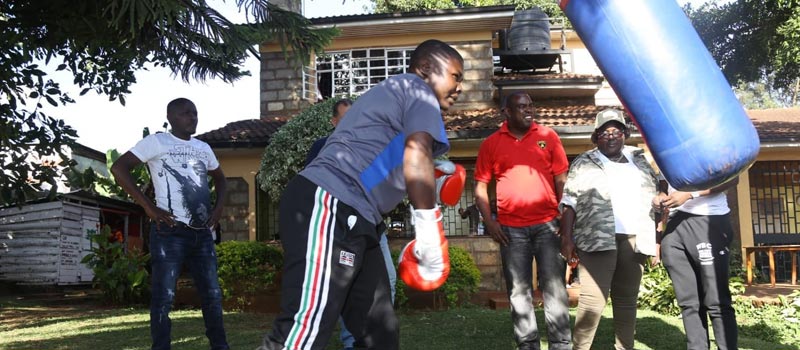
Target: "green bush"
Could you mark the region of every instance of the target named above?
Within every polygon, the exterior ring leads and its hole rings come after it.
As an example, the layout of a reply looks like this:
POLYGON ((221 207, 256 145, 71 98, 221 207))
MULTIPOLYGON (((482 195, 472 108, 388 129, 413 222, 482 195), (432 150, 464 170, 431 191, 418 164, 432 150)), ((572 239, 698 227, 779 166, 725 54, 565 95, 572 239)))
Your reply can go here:
POLYGON ((400 250, 395 250, 391 252, 392 260, 395 266, 395 269, 398 273, 395 284, 395 291, 394 304, 395 308, 400 308, 406 305, 408 301, 408 297, 406 294, 406 285, 400 277, 399 275, 398 262, 399 260, 400 250))
POLYGON ((235 296, 241 300, 246 295, 276 286, 278 272, 282 269, 283 255, 282 250, 277 246, 263 242, 247 241, 227 241, 217 245, 218 265, 218 273, 220 284, 225 300, 235 296))
POLYGON ((758 338, 772 343, 800 345, 800 322, 798 318, 800 311, 800 291, 794 291, 789 297, 779 296, 780 304, 764 304, 756 305, 753 299, 745 297, 737 297, 733 305, 736 311, 736 317, 740 335, 758 338))
MULTIPOLYGON (((447 280, 440 288, 433 292, 436 306, 437 308, 444 307, 454 307, 468 303, 472 296, 478 291, 481 280, 481 274, 470 254, 462 248, 450 246, 449 250, 451 269, 447 280)), ((398 275, 396 283, 396 288, 394 305, 397 309, 405 306, 409 299, 406 293, 407 286, 398 275)), ((396 269, 400 251, 392 251, 392 256, 396 269)))
POLYGON ((447 306, 451 308, 468 303, 472 296, 478 292, 481 280, 481 274, 470 254, 464 249, 459 247, 449 246, 449 253, 451 269, 448 278, 444 285, 435 291, 438 295, 443 295, 447 306))
POLYGON ((268 193, 269 197, 275 201, 279 200, 281 193, 290 180, 303 168, 307 153, 314 141, 331 133, 333 128, 330 122, 333 106, 338 99, 329 99, 311 106, 292 118, 272 135, 270 142, 263 152, 258 178, 262 189, 268 193))
POLYGON ((680 314, 680 308, 678 305, 671 279, 670 279, 666 270, 662 264, 659 264, 654 267, 647 265, 644 272, 641 283, 638 298, 638 305, 643 308, 652 310, 663 314, 672 315, 676 315, 680 314))
POLYGON ((146 266, 150 256, 135 250, 125 251, 120 234, 112 234, 109 225, 104 225, 99 232, 89 233, 89 238, 92 243, 91 252, 80 261, 94 271, 93 286, 100 289, 105 301, 115 304, 123 304, 143 302, 147 299, 149 289, 146 266))

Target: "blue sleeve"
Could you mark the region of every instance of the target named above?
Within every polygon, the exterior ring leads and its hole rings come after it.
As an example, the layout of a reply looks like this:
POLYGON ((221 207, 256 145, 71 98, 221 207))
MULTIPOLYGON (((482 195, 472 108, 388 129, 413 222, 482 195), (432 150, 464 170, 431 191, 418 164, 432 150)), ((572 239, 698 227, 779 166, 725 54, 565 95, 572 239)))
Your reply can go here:
POLYGON ((316 158, 319 153, 325 144, 327 140, 328 137, 322 137, 324 138, 317 139, 312 145, 309 150, 306 158, 304 163, 304 167, 308 166, 313 159, 316 158))

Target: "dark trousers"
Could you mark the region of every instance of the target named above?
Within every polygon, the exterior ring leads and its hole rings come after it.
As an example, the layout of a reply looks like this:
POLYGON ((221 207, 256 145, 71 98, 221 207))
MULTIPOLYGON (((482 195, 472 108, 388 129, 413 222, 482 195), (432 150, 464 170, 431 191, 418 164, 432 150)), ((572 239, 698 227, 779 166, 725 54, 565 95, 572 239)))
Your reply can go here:
POLYGON ((353 209, 303 177, 297 176, 288 185, 281 198, 279 224, 284 252, 283 276, 281 290, 281 311, 260 349, 316 350, 325 348, 340 315, 355 338, 355 348, 390 350, 399 349, 399 324, 393 309, 387 272, 375 224, 369 222, 353 209))
POLYGON ((504 275, 509 298, 515 339, 520 349, 540 350, 540 335, 533 306, 532 265, 535 258, 538 272, 539 285, 543 292, 544 313, 550 350, 562 350, 571 348, 571 334, 569 322, 569 304, 565 281, 565 261, 559 257, 560 240, 555 234, 558 227, 558 220, 525 227, 516 227, 502 226, 502 230, 509 237, 509 244, 500 247, 504 275))
POLYGON ((217 276, 217 258, 211 232, 207 229, 196 230, 181 224, 171 227, 163 224, 159 225, 152 224, 150 236, 150 245, 152 272, 152 293, 150 309, 150 327, 153 350, 169 350, 171 345, 171 322, 169 315, 175 294, 176 282, 184 263, 190 271, 196 289, 201 298, 202 312, 208 339, 213 350, 229 349, 223 324, 222 295, 217 276))
POLYGON ((729 287, 729 245, 734 234, 728 215, 705 216, 678 212, 668 223, 661 245, 661 257, 673 283, 687 337, 687 349, 694 350, 700 349, 704 350, 709 349, 708 317, 710 316, 717 346, 721 350, 737 349, 737 327, 729 287))

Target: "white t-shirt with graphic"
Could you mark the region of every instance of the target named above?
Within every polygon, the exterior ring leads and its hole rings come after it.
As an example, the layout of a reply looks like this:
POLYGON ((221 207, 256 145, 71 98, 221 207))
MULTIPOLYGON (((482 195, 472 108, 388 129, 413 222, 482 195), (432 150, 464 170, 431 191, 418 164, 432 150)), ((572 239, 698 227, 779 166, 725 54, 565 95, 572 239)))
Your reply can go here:
POLYGON ((169 133, 158 133, 147 137, 139 141, 130 151, 141 161, 147 163, 152 179, 155 192, 157 206, 173 214, 177 220, 193 227, 204 227, 206 222, 211 215, 210 196, 208 181, 208 172, 219 168, 219 163, 209 145, 192 137, 189 141, 180 139, 169 133))

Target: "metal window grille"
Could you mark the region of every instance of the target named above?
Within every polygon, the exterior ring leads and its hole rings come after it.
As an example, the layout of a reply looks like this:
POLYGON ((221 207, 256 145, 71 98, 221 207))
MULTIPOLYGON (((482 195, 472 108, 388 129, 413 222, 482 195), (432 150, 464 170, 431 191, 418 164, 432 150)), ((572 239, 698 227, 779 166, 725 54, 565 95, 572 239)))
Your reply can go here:
POLYGON ((255 188, 256 200, 256 213, 255 217, 256 223, 256 241, 267 241, 279 239, 278 224, 278 205, 271 200, 267 192, 262 190, 257 175, 255 188))
POLYGON ((315 76, 314 68, 309 66, 304 66, 301 71, 302 81, 302 95, 303 99, 313 101, 320 100, 321 98, 319 90, 317 87, 317 80, 315 76))
MULTIPOLYGON (((800 169, 800 161, 762 161, 756 163, 749 170, 751 201, 751 208, 754 242, 759 245, 800 244, 800 224, 798 218, 800 211, 800 169)), ((791 276, 791 258, 794 253, 784 252, 776 252, 775 257, 775 271, 777 281, 788 281, 791 276)), ((769 270, 768 254, 756 254, 755 262, 762 276, 768 276, 769 270)))
MULTIPOLYGON (((450 207, 442 207, 445 232, 448 236, 466 236, 470 234, 469 219, 462 219, 458 212, 459 208, 465 208, 475 203, 474 188, 474 164, 455 160, 466 168, 467 176, 464 190, 458 205, 450 207)), ((278 205, 270 199, 268 193, 262 190, 256 176, 256 241, 266 241, 280 239, 280 234, 278 230, 278 205)), ((407 207, 401 207, 392 218, 387 218, 387 224, 394 235, 407 236, 413 235, 413 229, 407 225, 409 216, 407 207)))
POLYGON ((766 238, 774 236, 765 236, 759 237, 759 235, 796 235, 800 236, 800 223, 798 219, 800 196, 800 161, 763 161, 757 163, 749 170, 753 231, 756 236, 756 243, 791 243, 789 242, 773 242, 769 239, 763 242, 759 242, 759 238, 766 238))
POLYGON ((316 58, 316 71, 317 85, 322 98, 328 98, 336 96, 359 95, 391 76, 405 73, 413 48, 369 48, 329 52, 316 58))

